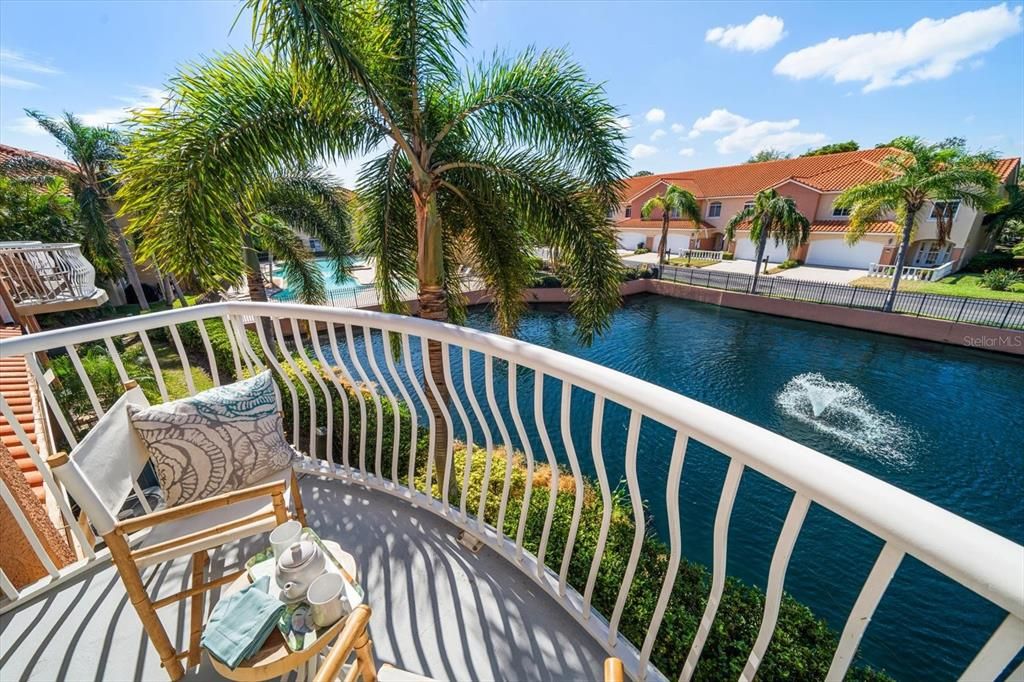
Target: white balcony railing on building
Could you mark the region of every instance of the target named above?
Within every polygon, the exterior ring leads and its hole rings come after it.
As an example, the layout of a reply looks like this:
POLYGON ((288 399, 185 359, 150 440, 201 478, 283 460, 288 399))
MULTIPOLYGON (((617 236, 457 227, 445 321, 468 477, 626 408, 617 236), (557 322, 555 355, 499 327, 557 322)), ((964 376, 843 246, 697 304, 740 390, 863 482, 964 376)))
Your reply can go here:
POLYGON ((95 286, 95 267, 82 255, 80 244, 45 244, 37 242, 0 242, 0 277, 17 308, 29 308, 94 299, 103 292, 95 286))
POLYGON ((679 258, 689 258, 693 260, 713 260, 720 261, 722 258, 722 251, 701 250, 680 250, 677 256, 679 258))
MULTIPOLYGON (((996 679, 1020 652, 1024 620, 1024 547, 839 461, 741 419, 642 380, 572 356, 502 336, 424 320, 360 310, 295 305, 229 302, 180 309, 47 332, 0 342, 0 355, 24 357, 62 436, 72 447, 81 435, 76 429, 106 409, 79 357, 88 347, 107 349, 123 382, 130 378, 118 350, 122 337, 135 334, 146 350, 148 380, 166 401, 170 396, 150 341, 158 338, 176 349, 190 393, 196 391, 183 338, 189 339, 209 368, 215 385, 267 367, 278 376, 292 443, 305 455, 301 466, 310 473, 363 485, 415 503, 480 538, 562 606, 637 678, 690 680, 715 619, 725 583, 730 520, 744 474, 757 471, 793 493, 770 561, 762 620, 740 679, 753 680, 778 621, 786 572, 811 505, 818 505, 880 540, 880 550, 843 627, 827 679, 842 680, 878 605, 890 584, 908 555, 995 605, 1006 615, 962 675, 967 680, 996 679), (712 578, 708 602, 682 670, 656 670, 650 656, 675 588, 686 534, 679 506, 684 457, 701 458, 697 442, 725 455, 729 460, 714 516, 712 578), (491 491, 489 463, 477 499, 468 499, 468 486, 451 491, 460 503, 450 503, 448 470, 440 497, 410 481, 432 479, 433 457, 416 457, 418 435, 426 430, 431 451, 440 433, 450 468, 456 436, 487 450, 521 448, 529 482, 535 466, 548 465, 575 481, 567 490, 557 476, 549 476, 551 496, 536 553, 523 546, 529 497, 509 499, 510 467, 506 467, 500 497, 491 491), (627 642, 619 630, 647 531, 645 502, 662 508, 669 537, 669 562, 643 641, 627 642), (625 495, 636 525, 631 552, 614 605, 599 612, 591 602, 610 527, 612 495, 625 495), (576 545, 584 494, 583 471, 594 471, 605 510, 586 583, 568 584, 566 575, 576 545), (48 385, 37 353, 67 353, 88 395, 76 408, 96 414, 69 414, 48 385), (642 482, 637 470, 641 431, 666 429, 671 447, 666 476, 642 482), (557 494, 575 500, 565 548, 548 551, 557 494), (603 446, 607 413, 622 417, 624 448, 603 446), (409 430, 411 446, 382 436, 383 406, 391 406, 396 429, 409 430), (521 503, 522 511, 506 535, 506 514, 521 503), (363 386, 351 409, 345 385, 363 386), (399 425, 400 403, 410 410, 408 426, 399 425), (213 352, 213 333, 231 353, 213 352), (485 522, 487 507, 498 509, 496 524, 485 522), (619 473, 624 473, 626 489, 612 492, 619 473), (437 416, 428 405, 428 393, 442 406, 437 416), (399 454, 408 458, 408 470, 399 471, 399 454), (436 374, 452 396, 446 404, 436 374), (338 453, 332 431, 345 439, 338 453), (374 413, 376 428, 367 428, 367 415, 374 413), (332 400, 345 409, 339 417, 332 400)), ((10 607, 102 559, 77 523, 68 524, 86 555, 73 566, 57 569, 37 541, 33 544, 50 577, 17 590, 0 571, 0 585, 10 607)), ((68 519, 71 509, 2 398, 0 405, 68 519)), ((25 532, 33 533, 23 515, 11 510, 25 532)), ((1 497, 10 504, 10 496, 0 481, 1 497)))
MULTIPOLYGON (((928 267, 904 266, 901 276, 902 280, 921 281, 936 281, 946 276, 952 272, 953 263, 951 261, 938 266, 928 267)), ((896 265, 882 265, 873 263, 869 265, 868 276, 891 279, 895 275, 896 265)))

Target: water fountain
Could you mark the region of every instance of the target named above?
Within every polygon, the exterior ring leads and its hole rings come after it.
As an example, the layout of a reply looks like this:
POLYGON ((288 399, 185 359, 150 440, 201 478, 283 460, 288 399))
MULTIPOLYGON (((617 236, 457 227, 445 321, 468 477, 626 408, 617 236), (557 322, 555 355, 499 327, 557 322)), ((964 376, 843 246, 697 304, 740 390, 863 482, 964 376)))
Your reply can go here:
POLYGON ((906 430, 894 416, 877 410, 857 387, 848 383, 828 380, 819 373, 805 373, 793 377, 783 388, 776 398, 776 403, 784 414, 794 418, 873 457, 890 463, 903 464, 908 462, 909 439, 906 430))

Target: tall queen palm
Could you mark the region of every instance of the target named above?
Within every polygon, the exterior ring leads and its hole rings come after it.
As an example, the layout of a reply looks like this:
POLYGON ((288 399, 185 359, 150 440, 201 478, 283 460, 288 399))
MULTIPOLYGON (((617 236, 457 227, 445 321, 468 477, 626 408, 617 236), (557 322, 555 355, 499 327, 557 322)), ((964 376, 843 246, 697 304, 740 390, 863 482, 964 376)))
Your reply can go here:
MULTIPOLYGON (((918 137, 899 137, 889 145, 895 151, 879 163, 884 173, 878 180, 850 187, 833 202, 836 207, 851 209, 845 240, 850 244, 858 243, 872 223, 895 215, 898 222, 900 243, 896 258, 892 285, 883 307, 886 312, 892 312, 903 269, 920 212, 928 202, 946 202, 944 209, 953 201, 959 201, 973 208, 989 211, 997 209, 1003 202, 998 194, 999 182, 993 170, 995 159, 990 153, 968 153, 961 139, 952 139, 937 143, 928 143, 918 137)), ((939 241, 948 239, 952 216, 943 209, 937 222, 939 241)))
POLYGON ((776 245, 783 242, 791 251, 808 241, 810 230, 810 221, 797 208, 793 198, 783 196, 773 189, 759 191, 752 205, 746 207, 731 218, 726 227, 726 239, 730 241, 734 240, 736 231, 741 227, 749 224, 751 241, 757 242, 754 274, 751 282, 750 293, 756 293, 762 260, 768 239, 773 238, 776 245))
MULTIPOLYGON (((257 52, 230 53, 185 69, 171 84, 169 105, 142 113, 124 165, 123 196, 145 237, 144 246, 167 270, 208 286, 245 272, 234 199, 284 163, 315 163, 322 158, 338 160, 376 153, 361 169, 356 187, 358 246, 376 259, 376 283, 386 311, 403 312, 405 295, 417 291, 419 315, 432 320, 460 322, 465 315, 456 255, 464 256, 492 293, 499 330, 512 333, 524 306, 522 292, 532 279, 531 250, 537 243, 557 247, 582 341, 605 329, 618 302, 621 266, 607 215, 615 205, 627 168, 622 131, 602 88, 588 81, 582 69, 560 51, 528 52, 510 58, 499 55, 461 71, 459 50, 467 44, 464 3, 454 0, 248 0, 257 52)), ((440 343, 429 344, 430 371, 444 388, 440 343)), ((439 432, 434 454, 448 435, 439 432)))
POLYGON ((683 219, 689 219, 694 222, 695 228, 700 228, 701 214, 699 203, 693 194, 674 185, 669 185, 663 194, 655 196, 645 202, 641 209, 641 217, 647 220, 654 211, 660 209, 662 213, 662 229, 658 252, 658 262, 661 267, 665 267, 669 222, 674 212, 683 219))

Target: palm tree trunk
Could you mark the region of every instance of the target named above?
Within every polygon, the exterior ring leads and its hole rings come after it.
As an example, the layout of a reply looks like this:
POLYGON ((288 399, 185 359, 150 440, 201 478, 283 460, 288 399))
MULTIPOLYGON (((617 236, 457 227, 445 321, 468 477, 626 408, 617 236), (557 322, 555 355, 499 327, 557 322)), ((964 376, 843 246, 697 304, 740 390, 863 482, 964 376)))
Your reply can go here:
POLYGON ((664 268, 666 261, 666 252, 669 223, 669 209, 666 207, 663 212, 662 227, 661 238, 658 251, 659 275, 661 274, 660 270, 664 268))
MULTIPOLYGON (((436 195, 432 193, 426 199, 416 196, 416 212, 418 247, 418 257, 417 272, 419 284, 418 301, 420 318, 441 322, 448 321, 448 310, 446 294, 444 287, 444 264, 441 220, 437 207, 436 195)), ((442 344, 435 340, 428 340, 428 360, 431 380, 438 390, 438 397, 427 387, 426 395, 428 404, 434 417, 435 435, 433 455, 438 484, 443 492, 446 471, 448 464, 447 452, 448 430, 443 411, 450 398, 450 391, 445 379, 442 344)), ((447 479, 451 482, 451 471, 447 479)))
POLYGON ((761 267, 761 263, 764 253, 768 236, 768 230, 766 225, 761 231, 755 257, 755 268, 751 285, 750 293, 756 293, 759 276, 761 267))
POLYGON ((104 210, 109 228, 114 236, 118 251, 124 267, 126 275, 131 286, 136 295, 141 309, 148 310, 149 306, 138 273, 132 252, 125 236, 120 220, 104 201, 104 210))
POLYGON ((909 247, 915 212, 908 209, 904 222, 901 241, 896 260, 891 289, 883 307, 883 312, 892 312, 898 292, 898 288, 909 247))

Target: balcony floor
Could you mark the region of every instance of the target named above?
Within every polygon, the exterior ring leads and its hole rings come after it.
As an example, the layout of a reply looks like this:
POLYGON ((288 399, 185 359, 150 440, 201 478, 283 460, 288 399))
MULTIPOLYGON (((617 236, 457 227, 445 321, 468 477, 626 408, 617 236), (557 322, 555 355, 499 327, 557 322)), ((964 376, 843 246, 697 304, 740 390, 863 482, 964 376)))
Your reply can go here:
MULTIPOLYGON (((456 529, 442 519, 384 493, 336 481, 305 477, 301 483, 309 523, 322 537, 333 539, 354 555, 372 612, 371 633, 377 661, 441 680, 599 680, 605 651, 559 606, 528 578, 485 546, 476 556, 455 542, 456 529)), ((167 680, 112 565, 107 564, 74 579, 0 618, 0 678, 14 680, 167 680)), ((145 571, 151 595, 162 596, 181 589, 188 579, 189 561, 181 560, 145 571)), ((188 622, 187 601, 160 611, 172 639, 183 650, 188 622)), ((254 538, 214 553, 210 567, 217 573, 266 543, 254 538)), ((189 679, 219 679, 207 664, 191 672, 189 679)), ((213 590, 212 601, 221 593, 213 590)))

